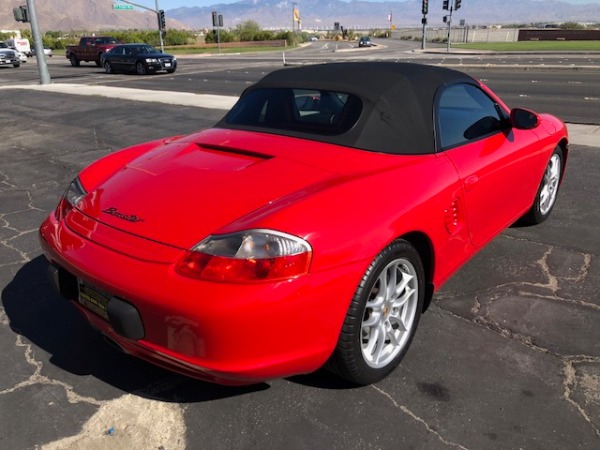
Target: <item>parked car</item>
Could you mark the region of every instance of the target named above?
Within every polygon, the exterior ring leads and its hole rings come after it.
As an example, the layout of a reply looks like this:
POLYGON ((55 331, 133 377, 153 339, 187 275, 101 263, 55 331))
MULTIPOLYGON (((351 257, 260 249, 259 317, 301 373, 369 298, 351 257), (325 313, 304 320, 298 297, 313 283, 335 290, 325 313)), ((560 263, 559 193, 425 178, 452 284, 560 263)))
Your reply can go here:
POLYGON ((19 51, 15 50, 19 59, 21 63, 26 63, 28 59, 27 55, 19 51))
POLYGON ((274 71, 246 90, 232 109, 212 128, 187 135, 160 139, 113 152, 82 170, 69 186, 57 207, 40 226, 41 243, 55 287, 109 340, 128 353, 177 372, 218 383, 241 384, 312 372, 324 365, 340 376, 360 385, 376 382, 389 374, 405 355, 434 292, 476 252, 518 219, 534 225, 547 219, 553 210, 569 153, 567 129, 558 118, 517 108, 511 110, 481 82, 461 72, 445 68, 408 63, 370 62, 312 65, 274 71))
POLYGON ((16 68, 20 67, 21 61, 17 51, 13 49, 8 47, 8 45, 4 42, 0 42, 0 66, 7 65, 11 65, 16 68))
POLYGON ((364 36, 359 39, 359 44, 358 42, 359 47, 370 47, 372 46, 372 42, 370 38, 371 37, 369 37, 364 36))
POLYGON ((102 55, 102 65, 107 73, 124 72, 135 72, 140 75, 143 75, 163 70, 169 73, 175 72, 177 65, 177 61, 174 55, 162 53, 151 45, 140 43, 135 43, 131 44, 122 44, 114 47, 109 51, 102 55))
MULTIPOLYGON (((51 57, 53 56, 53 52, 51 48, 47 48, 45 46, 43 50, 45 55, 46 56, 51 57)), ((35 47, 33 47, 32 50, 32 56, 36 56, 35 47)))

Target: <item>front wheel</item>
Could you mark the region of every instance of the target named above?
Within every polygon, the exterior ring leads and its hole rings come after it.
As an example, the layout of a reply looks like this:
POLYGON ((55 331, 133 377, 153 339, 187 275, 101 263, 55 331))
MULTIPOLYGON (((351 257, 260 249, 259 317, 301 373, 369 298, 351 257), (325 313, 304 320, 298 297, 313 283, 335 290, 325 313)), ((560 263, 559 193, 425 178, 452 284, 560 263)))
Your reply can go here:
POLYGON ((17 64, 13 64, 14 69, 15 68, 19 68, 20 67, 20 63, 15 63, 17 64))
POLYGON ((80 62, 74 54, 71 54, 69 58, 71 65, 71 66, 76 67, 80 66, 80 62))
POLYGON ((564 158, 562 149, 558 146, 553 152, 547 165, 541 182, 533 204, 528 212, 522 217, 522 221, 528 224, 534 225, 544 222, 550 215, 555 205, 557 196, 563 173, 563 164, 564 158))
POLYGON ((105 71, 107 74, 111 74, 113 73, 113 69, 110 62, 109 61, 105 61, 104 66, 105 71))
POLYGON ((145 75, 146 73, 146 69, 143 63, 141 62, 137 62, 136 65, 136 71, 138 75, 145 75))
POLYGON ((176 69, 169 69, 168 68, 167 73, 171 74, 175 72, 176 69))
POLYGON ((424 303, 425 285, 424 269, 419 254, 411 244, 404 240, 399 239, 387 246, 373 261, 365 273, 353 297, 335 350, 326 367, 354 384, 365 385, 377 382, 387 376, 399 363, 405 354, 415 334, 424 303))

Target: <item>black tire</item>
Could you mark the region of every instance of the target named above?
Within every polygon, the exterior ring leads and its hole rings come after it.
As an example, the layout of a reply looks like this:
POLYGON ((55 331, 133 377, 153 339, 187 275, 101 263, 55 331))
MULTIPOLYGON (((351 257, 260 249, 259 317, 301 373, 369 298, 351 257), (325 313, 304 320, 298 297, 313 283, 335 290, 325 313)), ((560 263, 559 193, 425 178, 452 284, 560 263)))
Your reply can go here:
POLYGON ((16 64, 13 64, 14 69, 15 68, 19 68, 20 67, 20 63, 16 64))
POLYGON ((169 69, 168 68, 167 73, 173 74, 171 73, 174 73, 176 69, 169 69))
POLYGON ((102 67, 102 53, 101 53, 97 55, 97 59, 95 61, 96 66, 101 67, 102 67))
POLYGON ((110 62, 109 61, 105 61, 104 65, 104 69, 107 74, 111 74, 115 72, 114 71, 110 62))
POLYGON ((548 162, 533 204, 528 212, 521 218, 520 222, 530 225, 535 225, 544 222, 550 215, 555 205, 558 192, 562 179, 564 163, 564 153, 559 145, 552 154, 548 162))
POLYGON ((341 331, 336 348, 326 366, 330 370, 353 383, 360 385, 372 384, 386 377, 399 363, 408 349, 416 331, 423 308, 425 293, 425 278, 423 265, 419 254, 409 242, 399 239, 386 247, 370 264, 354 294, 341 331), (391 295, 378 296, 385 286, 391 295), (377 336, 384 336, 383 341, 377 336), (403 276, 399 281, 398 275, 403 276), (392 342, 391 337, 397 342, 392 342))
POLYGON ((80 62, 74 54, 71 54, 69 57, 70 62, 72 67, 78 67, 80 66, 80 62))
POLYGON ((145 75, 146 73, 146 69, 143 63, 139 61, 138 61, 135 66, 137 74, 140 75, 145 75))

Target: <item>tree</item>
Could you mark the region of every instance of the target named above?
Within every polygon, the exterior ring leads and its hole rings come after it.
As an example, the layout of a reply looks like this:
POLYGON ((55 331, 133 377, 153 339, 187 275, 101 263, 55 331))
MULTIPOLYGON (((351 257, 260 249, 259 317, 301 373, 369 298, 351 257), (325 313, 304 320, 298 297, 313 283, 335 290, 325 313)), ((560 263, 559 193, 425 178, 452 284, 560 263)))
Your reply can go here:
POLYGON ((560 25, 560 29, 565 30, 579 30, 587 28, 583 25, 579 23, 575 22, 565 22, 560 25))
POLYGON ((239 41, 251 41, 256 40, 255 36, 261 33, 261 27, 256 21, 252 20, 246 20, 236 26, 233 32, 237 37, 239 41))

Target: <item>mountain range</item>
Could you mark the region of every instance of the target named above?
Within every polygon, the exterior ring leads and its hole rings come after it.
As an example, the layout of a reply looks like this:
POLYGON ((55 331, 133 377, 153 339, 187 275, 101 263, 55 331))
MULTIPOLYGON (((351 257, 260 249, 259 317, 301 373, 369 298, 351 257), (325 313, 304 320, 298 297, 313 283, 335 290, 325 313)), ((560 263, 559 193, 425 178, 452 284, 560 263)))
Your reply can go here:
MULTIPOLYGON (((113 10, 113 0, 35 0, 36 13, 40 27, 42 31, 65 31, 80 30, 95 31, 113 29, 158 29, 157 18, 155 13, 139 9, 129 10, 113 10)), ((29 24, 15 21, 12 8, 26 4, 26 0, 0 0, 0 30, 11 30, 29 28, 29 24)), ((187 28, 187 26, 167 15, 167 27, 174 28, 187 28)))
MULTIPOLYGON (((347 2, 337 0, 239 0, 238 2, 227 4, 217 4, 207 7, 185 7, 168 10, 169 16, 178 20, 192 28, 211 27, 211 10, 223 15, 225 27, 233 27, 244 20, 252 19, 265 28, 291 27, 293 4, 299 9, 303 29, 331 29, 336 21, 348 28, 386 28, 390 26, 388 16, 392 14, 392 24, 398 27, 420 26, 422 17, 422 0, 370 2, 354 0, 347 2)), ((584 5, 575 5, 557 0, 462 0, 460 9, 454 12, 453 19, 463 19, 469 24, 475 25, 553 22, 600 22, 600 4, 597 0, 584 5)), ((443 26, 442 18, 449 13, 442 9, 442 0, 428 0, 429 7, 428 24, 443 26)))
MULTIPOLYGON (((347 28, 387 28, 392 24, 397 27, 419 26, 422 18, 421 8, 423 0, 369 2, 357 0, 346 2, 339 0, 241 0, 228 4, 217 4, 207 7, 183 7, 166 10, 167 28, 212 28, 212 11, 216 11, 223 16, 225 27, 233 27, 246 20, 254 20, 264 28, 291 28, 293 4, 299 9, 302 29, 332 29, 336 22, 347 28)), ((600 2, 596 1, 588 4, 574 5, 558 0, 504 0, 497 2, 486 0, 462 0, 460 9, 453 13, 453 21, 464 20, 470 25, 575 22, 600 23, 600 2)), ((36 0, 36 8, 41 30, 63 31, 80 30, 96 31, 108 29, 156 29, 156 14, 141 9, 129 10, 113 10, 113 0, 36 0)), ((29 25, 15 21, 12 12, 13 7, 26 4, 26 0, 0 0, 0 30, 23 29, 29 25)), ((449 12, 442 10, 442 0, 429 0, 428 22, 430 26, 443 26, 442 17, 449 12)))

